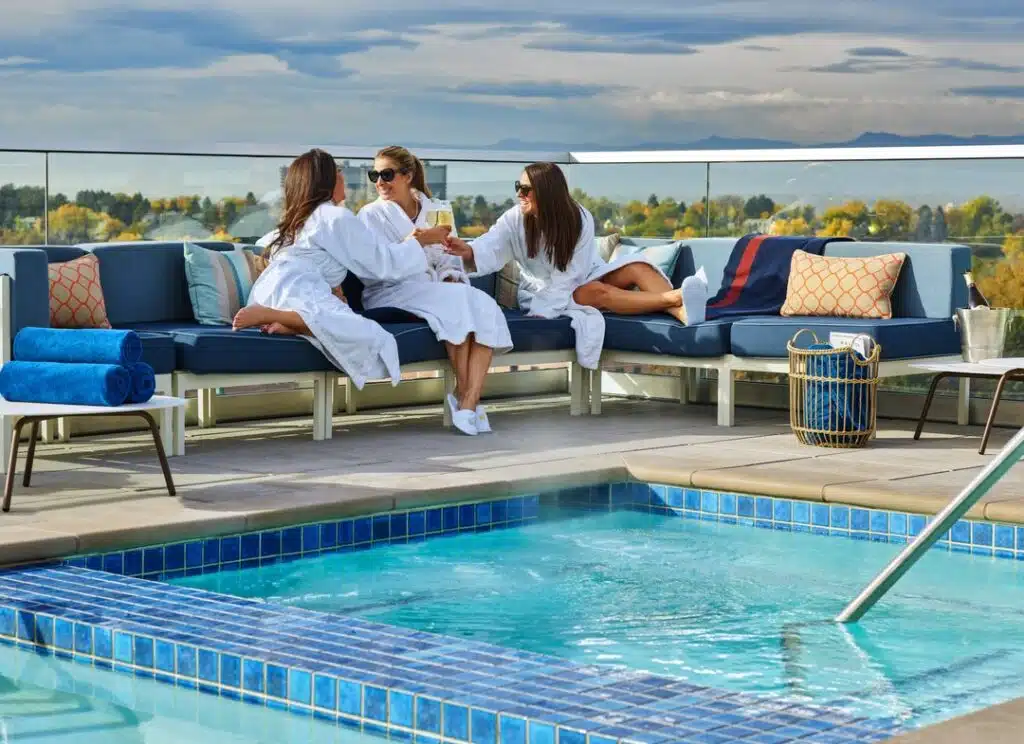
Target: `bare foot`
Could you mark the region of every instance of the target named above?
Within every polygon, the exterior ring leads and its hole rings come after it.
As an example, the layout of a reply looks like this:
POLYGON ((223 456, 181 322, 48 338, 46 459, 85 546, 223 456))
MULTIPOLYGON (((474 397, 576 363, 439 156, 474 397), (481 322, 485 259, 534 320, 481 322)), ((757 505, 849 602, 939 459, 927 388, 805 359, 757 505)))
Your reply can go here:
POLYGON ((263 332, 267 334, 276 335, 298 335, 295 331, 278 322, 275 322, 263 327, 263 332))
POLYGON ((676 307, 665 310, 668 314, 676 319, 681 323, 686 324, 686 317, 685 309, 681 307, 676 307))
POLYGON ((268 325, 270 321, 269 314, 269 308, 259 305, 253 305, 242 307, 236 314, 233 319, 232 326, 234 330, 252 327, 268 325))
POLYGON ((664 293, 666 300, 671 302, 670 308, 681 308, 683 305, 683 299, 682 288, 670 290, 669 292, 664 293))

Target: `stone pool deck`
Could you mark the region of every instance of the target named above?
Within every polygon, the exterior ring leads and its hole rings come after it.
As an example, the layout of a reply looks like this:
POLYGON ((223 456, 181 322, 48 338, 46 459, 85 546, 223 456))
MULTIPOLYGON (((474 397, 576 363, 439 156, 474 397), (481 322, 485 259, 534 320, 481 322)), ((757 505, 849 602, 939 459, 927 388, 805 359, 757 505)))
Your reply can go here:
MULTIPOLYGON (((439 411, 419 408, 336 417, 333 440, 312 442, 308 420, 263 421, 188 432, 186 456, 170 460, 179 494, 168 497, 148 437, 140 433, 75 438, 68 444, 38 445, 32 487, 21 487, 21 459, 10 513, 0 515, 0 565, 189 538, 240 532, 483 495, 519 494, 564 486, 633 478, 667 484, 933 514, 980 471, 1014 432, 997 429, 985 456, 976 453, 982 428, 931 424, 922 439, 914 442, 912 421, 882 421, 876 441, 863 450, 833 450, 800 445, 791 433, 784 413, 741 408, 735 428, 716 427, 714 408, 645 401, 608 402, 601 417, 570 417, 561 398, 495 404, 491 416, 496 433, 469 438, 441 428, 439 411)), ((969 518, 1024 523, 1024 470, 1016 468, 968 514, 969 518)))
MULTIPOLYGON (((569 417, 564 398, 499 403, 490 408, 495 434, 468 438, 440 428, 440 409, 409 409, 336 417, 333 440, 312 442, 309 420, 263 421, 188 432, 186 457, 170 459, 179 495, 168 497, 148 437, 142 433, 75 438, 70 444, 39 445, 32 488, 20 486, 20 461, 11 513, 0 515, 0 565, 199 537, 233 533, 489 495, 516 494, 627 478, 701 488, 933 514, 985 466, 1014 432, 996 430, 985 456, 976 454, 982 428, 931 424, 921 441, 912 441, 913 422, 881 421, 877 439, 864 450, 830 450, 801 446, 792 436, 785 413, 740 408, 735 428, 717 428, 714 408, 645 401, 607 401, 600 417, 569 417)), ((993 737, 1019 734, 1024 723, 1024 705, 993 708, 909 735, 906 742, 1018 741, 993 737)), ((1024 524, 1024 469, 1016 468, 968 516, 972 518, 1024 524)))

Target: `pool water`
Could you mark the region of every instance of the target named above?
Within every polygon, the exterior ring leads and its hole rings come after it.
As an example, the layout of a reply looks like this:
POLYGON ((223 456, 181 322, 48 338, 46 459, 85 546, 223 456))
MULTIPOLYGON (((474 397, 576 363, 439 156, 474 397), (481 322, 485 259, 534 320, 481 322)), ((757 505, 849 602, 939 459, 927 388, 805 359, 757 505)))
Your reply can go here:
POLYGON ((524 527, 316 557, 245 570, 178 579, 175 583, 520 648, 576 660, 674 675, 698 684, 840 706, 864 715, 898 717, 913 726, 938 721, 1024 694, 1024 574, 1017 562, 932 551, 856 626, 839 626, 830 620, 901 547, 896 545, 734 526, 625 511, 606 513, 568 513, 524 527))
POLYGON ((298 744, 386 744, 387 740, 311 718, 283 713, 160 683, 156 681, 103 670, 9 646, 0 646, 0 744, 68 744, 183 744, 279 744, 283 742, 298 744))

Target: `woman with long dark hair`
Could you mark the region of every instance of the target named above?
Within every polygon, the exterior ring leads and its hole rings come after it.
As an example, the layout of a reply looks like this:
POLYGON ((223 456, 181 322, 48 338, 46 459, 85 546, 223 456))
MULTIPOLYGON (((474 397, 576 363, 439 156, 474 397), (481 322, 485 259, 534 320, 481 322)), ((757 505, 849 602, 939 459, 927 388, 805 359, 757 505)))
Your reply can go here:
POLYGON ((281 221, 267 242, 271 262, 253 285, 247 306, 234 317, 234 328, 260 327, 269 332, 305 336, 361 390, 367 380, 390 377, 394 386, 401 381, 396 339, 377 323, 353 312, 337 291, 349 271, 369 280, 398 281, 427 271, 424 247, 442 241, 449 231, 447 227, 413 230, 403 241, 391 243, 377 239, 344 204, 345 184, 333 156, 316 148, 297 158, 290 166, 285 177, 285 208, 281 221))
POLYGON ((504 213, 490 230, 471 244, 451 235, 445 240, 447 252, 461 258, 468 269, 480 275, 498 272, 509 261, 516 261, 520 269, 519 306, 530 315, 548 318, 569 315, 576 335, 577 361, 585 368, 596 370, 603 345, 605 324, 601 311, 628 314, 664 312, 686 323, 682 290, 673 288, 665 274, 645 257, 638 255, 624 256, 609 264, 600 257, 594 239, 594 220, 589 211, 573 199, 563 172, 555 163, 535 163, 527 166, 515 186, 518 204, 504 213))
MULTIPOLYGON (((488 294, 472 286, 459 258, 446 253, 441 242, 427 248, 428 272, 398 281, 367 282, 363 294, 363 303, 367 308, 396 307, 425 320, 438 339, 445 344, 456 378, 455 392, 447 396, 446 403, 451 410, 453 426, 459 431, 470 436, 491 431, 486 411, 479 402, 494 353, 508 352, 513 345, 506 318, 497 302, 488 294)), ((430 213, 438 214, 442 205, 432 199, 422 162, 404 147, 392 146, 377 152, 370 175, 380 198, 362 207, 357 217, 384 241, 397 240, 417 227, 426 227, 430 213)))

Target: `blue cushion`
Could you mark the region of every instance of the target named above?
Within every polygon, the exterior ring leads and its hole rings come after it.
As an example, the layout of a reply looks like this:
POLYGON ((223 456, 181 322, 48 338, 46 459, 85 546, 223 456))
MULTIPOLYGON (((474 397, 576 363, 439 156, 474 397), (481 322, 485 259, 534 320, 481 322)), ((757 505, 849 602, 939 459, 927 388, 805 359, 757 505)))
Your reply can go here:
POLYGON ((11 327, 12 339, 22 327, 48 327, 50 314, 49 305, 49 284, 46 252, 37 248, 0 249, 0 273, 10 277, 11 289, 11 327))
MULTIPOLYGON (((170 321, 193 322, 195 317, 189 295, 182 241, 172 242, 153 241, 82 245, 99 258, 102 287, 109 320, 115 326, 134 326, 139 323, 170 321)), ((233 244, 213 241, 192 241, 201 246, 218 250, 234 250, 233 244)))
POLYGON ((971 269, 971 250, 965 246, 948 244, 926 244, 895 242, 843 242, 827 244, 824 255, 830 257, 867 257, 901 252, 907 255, 893 294, 893 313, 895 317, 911 317, 947 319, 958 309, 967 306, 967 289, 962 275, 971 269))
POLYGON ((48 263, 61 262, 66 262, 85 255, 87 251, 79 247, 66 245, 0 245, 0 249, 10 250, 24 248, 32 248, 42 250, 46 253, 48 263))
POLYGON ((422 321, 412 323, 382 323, 382 327, 395 336, 401 364, 410 364, 428 361, 439 361, 447 358, 447 353, 443 344, 437 340, 436 336, 426 323, 422 321))
MULTIPOLYGON (((333 366, 320 351, 303 338, 262 334, 257 328, 234 331, 229 327, 202 326, 196 323, 155 322, 135 324, 137 330, 154 331, 172 334, 176 355, 176 369, 200 374, 223 373, 282 373, 332 370, 333 366)), ((148 361, 144 350, 144 361, 148 361)))
POLYGON ((616 260, 625 256, 642 255, 663 271, 667 277, 672 278, 683 243, 679 240, 665 241, 659 244, 639 244, 631 238, 627 237, 621 239, 618 247, 614 250, 611 260, 616 260))
POLYGON ((141 360, 151 366, 155 374, 168 374, 174 371, 176 363, 176 350, 174 338, 170 334, 147 331, 137 331, 139 337, 142 342, 143 351, 141 360))
POLYGON ((214 250, 186 242, 183 250, 185 271, 191 304, 196 321, 204 325, 230 325, 240 308, 246 306, 255 276, 255 268, 252 262, 252 255, 243 249, 229 250, 214 250))
POLYGON ((745 318, 733 322, 731 333, 731 350, 734 355, 742 357, 758 357, 783 358, 788 356, 786 344, 800 329, 806 328, 815 333, 821 341, 827 343, 830 331, 868 334, 881 345, 881 359, 904 359, 929 356, 960 354, 960 339, 951 319, 912 318, 876 319, 826 318, 818 317, 761 317, 745 318))
POLYGON ((502 308, 508 324, 514 352, 552 351, 559 350, 571 350, 575 348, 575 336, 569 317, 561 317, 550 319, 528 317, 521 311, 502 308))
POLYGON ((606 331, 604 348, 611 350, 663 354, 681 357, 719 357, 729 352, 731 320, 720 320, 686 326, 666 314, 628 316, 606 313, 606 331))

